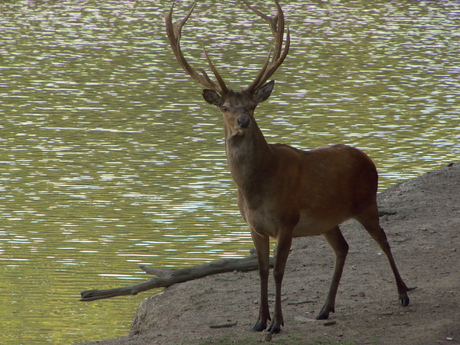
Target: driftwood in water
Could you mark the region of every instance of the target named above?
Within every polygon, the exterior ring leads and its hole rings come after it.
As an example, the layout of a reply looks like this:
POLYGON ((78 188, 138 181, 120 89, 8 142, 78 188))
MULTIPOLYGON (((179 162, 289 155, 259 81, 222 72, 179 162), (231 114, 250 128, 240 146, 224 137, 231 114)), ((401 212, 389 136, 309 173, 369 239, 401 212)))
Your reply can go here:
MULTIPOLYGON (((91 301, 126 295, 135 295, 141 292, 156 288, 164 287, 168 287, 174 284, 196 279, 215 274, 237 271, 244 272, 250 271, 258 269, 258 265, 257 256, 252 255, 248 257, 240 259, 222 259, 190 267, 178 269, 152 268, 144 266, 139 267, 146 272, 156 276, 144 282, 132 285, 116 288, 104 290, 92 290, 82 291, 80 301, 91 301)), ((274 259, 270 257, 270 264, 272 268, 274 264, 274 259)))

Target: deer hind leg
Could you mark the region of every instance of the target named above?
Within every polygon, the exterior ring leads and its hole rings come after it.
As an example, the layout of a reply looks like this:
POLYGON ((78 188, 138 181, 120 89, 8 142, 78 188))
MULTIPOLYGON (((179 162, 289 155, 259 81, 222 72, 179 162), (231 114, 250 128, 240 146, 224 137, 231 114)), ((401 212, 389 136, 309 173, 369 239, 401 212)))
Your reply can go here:
POLYGON ((383 229, 380 227, 377 209, 375 206, 375 212, 372 212, 372 216, 368 216, 356 218, 365 228, 372 237, 379 245, 387 257, 396 280, 397 288, 399 296, 399 301, 402 306, 408 306, 410 301, 407 293, 410 289, 406 285, 401 277, 392 254, 390 246, 388 242, 387 237, 383 229))
POLYGON ((326 319, 329 317, 329 313, 335 311, 335 300, 338 287, 342 274, 346 258, 348 251, 348 245, 341 232, 338 225, 331 230, 324 234, 323 235, 333 249, 335 253, 336 257, 334 271, 332 280, 327 298, 325 303, 323 307, 319 313, 315 318, 319 320, 326 319))

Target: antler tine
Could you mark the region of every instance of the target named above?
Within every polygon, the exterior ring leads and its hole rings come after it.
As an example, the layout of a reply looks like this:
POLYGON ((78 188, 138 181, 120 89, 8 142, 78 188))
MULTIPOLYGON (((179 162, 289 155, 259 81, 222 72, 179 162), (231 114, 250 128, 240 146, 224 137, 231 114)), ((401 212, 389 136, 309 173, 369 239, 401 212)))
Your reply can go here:
POLYGON ((290 45, 290 37, 289 28, 287 31, 285 47, 283 48, 284 29, 285 25, 283 12, 279 4, 278 0, 274 0, 277 9, 277 13, 273 18, 261 12, 248 4, 247 0, 242 1, 255 13, 265 20, 269 25, 275 41, 275 47, 272 59, 270 63, 265 63, 255 79, 246 90, 253 93, 268 80, 282 63, 286 57, 288 53, 290 45))
POLYGON ((219 84, 222 92, 220 92, 221 94, 229 92, 228 91, 228 90, 225 83, 223 79, 218 72, 216 67, 215 66, 212 62, 205 48, 203 47, 204 52, 208 63, 219 84))
POLYGON ((201 75, 192 67, 189 64, 185 58, 181 50, 180 44, 181 32, 184 25, 191 15, 195 7, 196 3, 194 3, 184 18, 179 22, 175 24, 172 23, 172 17, 174 6, 174 2, 169 11, 165 17, 167 35, 174 54, 181 67, 194 79, 207 88, 211 89, 221 94, 226 94, 228 90, 223 79, 219 74, 216 68, 210 59, 205 49, 205 55, 209 65, 217 80, 218 84, 211 80, 207 74, 203 69, 197 69, 203 74, 201 75))
MULTIPOLYGON (((275 0, 275 2, 277 9, 277 15, 272 19, 275 23, 273 26, 272 32, 275 38, 276 44, 276 49, 274 57, 274 61, 279 59, 280 58, 283 40, 284 34, 284 25, 285 27, 284 15, 280 5, 279 4, 277 0, 275 0)), ((272 24, 271 27, 272 29, 272 24)))
MULTIPOLYGON (((242 0, 246 6, 250 9, 255 13, 265 20, 269 25, 273 35, 276 37, 277 26, 278 14, 273 17, 273 18, 265 14, 258 10, 254 7, 248 4, 247 0, 242 0)), ((278 4, 276 0, 275 2, 277 4, 278 4)))

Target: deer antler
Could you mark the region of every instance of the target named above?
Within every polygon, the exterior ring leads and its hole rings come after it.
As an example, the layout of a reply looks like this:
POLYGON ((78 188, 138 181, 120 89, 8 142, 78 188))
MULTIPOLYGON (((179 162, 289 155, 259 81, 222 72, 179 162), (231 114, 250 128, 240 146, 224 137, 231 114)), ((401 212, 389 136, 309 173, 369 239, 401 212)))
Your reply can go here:
POLYGON ((201 68, 197 69, 203 74, 201 75, 193 68, 189 64, 182 53, 180 45, 180 41, 182 28, 194 10, 196 3, 194 3, 184 18, 179 22, 175 24, 172 23, 172 15, 174 6, 174 2, 165 18, 166 27, 168 38, 175 56, 180 65, 192 78, 199 82, 207 88, 214 90, 222 95, 228 92, 228 89, 223 79, 212 62, 205 49, 204 52, 208 63, 213 73, 217 80, 218 84, 212 80, 210 78, 206 72, 201 68))
POLYGON ((250 93, 253 93, 267 81, 274 73, 281 64, 282 64, 288 53, 290 45, 290 37, 289 28, 287 31, 286 42, 283 50, 284 27, 285 25, 283 12, 277 0, 275 2, 277 9, 277 14, 273 17, 271 17, 250 6, 246 0, 242 1, 255 13, 265 20, 269 25, 275 40, 275 47, 273 56, 270 62, 271 52, 270 50, 266 61, 254 80, 246 90, 250 93))
MULTIPOLYGON (((229 92, 223 79, 218 72, 204 48, 204 52, 208 63, 217 81, 217 83, 211 79, 204 69, 200 68, 196 70, 189 65, 181 50, 180 41, 182 28, 191 15, 195 7, 196 3, 194 3, 184 18, 179 22, 175 24, 172 23, 172 18, 174 2, 165 18, 168 38, 175 56, 181 67, 194 79, 199 82, 207 88, 211 89, 223 95, 229 92), (200 75, 197 71, 201 72, 200 75)), ((270 51, 266 60, 263 66, 254 80, 245 90, 252 94, 268 80, 282 63, 288 54, 290 43, 290 35, 287 29, 287 33, 285 46, 283 50, 284 28, 284 16, 281 8, 277 0, 275 2, 277 9, 277 14, 273 17, 264 14, 248 4, 246 0, 242 1, 254 12, 265 20, 269 25, 275 40, 275 47, 273 57, 270 51)))

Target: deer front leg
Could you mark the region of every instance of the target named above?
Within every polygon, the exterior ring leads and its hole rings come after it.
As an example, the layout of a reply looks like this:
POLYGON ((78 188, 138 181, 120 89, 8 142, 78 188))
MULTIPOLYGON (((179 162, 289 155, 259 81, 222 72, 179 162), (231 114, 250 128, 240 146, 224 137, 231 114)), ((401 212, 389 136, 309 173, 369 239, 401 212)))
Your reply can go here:
POLYGON ((278 239, 276 250, 276 254, 274 272, 274 277, 276 290, 275 299, 275 309, 273 319, 267 331, 271 333, 279 333, 281 330, 281 326, 284 326, 283 313, 282 315, 281 296, 282 280, 283 280, 286 263, 288 258, 292 241, 292 237, 290 232, 284 234, 280 231, 281 235, 278 239))
POLYGON ((259 316, 257 321, 252 330, 260 332, 267 328, 267 321, 270 320, 269 306, 268 303, 268 289, 269 261, 269 236, 259 234, 252 230, 251 233, 253 240, 255 246, 257 251, 259 268, 260 284, 260 303, 259 316))

